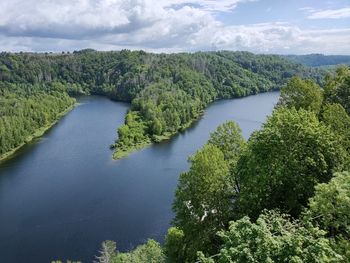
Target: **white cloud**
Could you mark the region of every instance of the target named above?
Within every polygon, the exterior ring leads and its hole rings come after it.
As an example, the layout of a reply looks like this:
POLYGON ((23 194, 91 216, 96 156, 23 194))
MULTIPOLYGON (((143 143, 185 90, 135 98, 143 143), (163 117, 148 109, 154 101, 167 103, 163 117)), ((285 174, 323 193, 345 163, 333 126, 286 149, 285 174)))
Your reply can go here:
POLYGON ((316 10, 312 7, 306 6, 307 7, 303 7, 299 8, 300 11, 309 12, 307 13, 313 12, 316 10))
POLYGON ((256 0, 176 0, 169 0, 171 1, 166 1, 171 5, 188 4, 192 5, 196 5, 202 9, 208 11, 218 11, 225 12, 230 11, 235 8, 241 2, 247 2, 258 1, 256 0))
POLYGON ((318 53, 349 54, 350 29, 328 30, 308 30, 286 23, 270 23, 246 25, 227 25, 217 20, 217 12, 228 12, 234 8, 241 2, 246 2, 250 0, 225 0, 221 1, 203 0, 95 0, 44 0, 40 1, 32 0, 0 0, 0 50, 9 51, 46 51, 75 50, 85 48, 94 48, 100 50, 115 50, 123 48, 134 49, 142 49, 158 52, 171 52, 222 49, 233 50, 245 50, 262 53, 318 53))
POLYGON ((2 0, 0 3, 0 32, 7 35, 14 36, 25 36, 58 37, 70 39, 86 37, 92 35, 100 35, 114 33, 132 32, 144 27, 147 27, 160 20, 166 20, 182 13, 184 20, 193 19, 183 12, 183 8, 190 7, 198 13, 210 15, 214 12, 223 11, 229 11, 235 8, 239 2, 245 2, 253 0, 224 0, 220 1, 208 0, 163 0, 165 1, 154 0, 45 0, 39 1, 35 0, 2 0))
POLYGON ((129 0, 125 1, 111 0, 99 0, 95 1, 87 0, 77 0, 73 1, 69 0, 56 1, 46 0, 41 1, 31 0, 24 1, 20 0, 14 0, 10 1, 3 1, 0 5, 0 31, 7 35, 14 36, 30 36, 70 38, 79 38, 94 35, 101 35, 116 32, 132 31, 140 27, 145 26, 164 15, 165 10, 154 1, 148 0, 144 1, 138 0, 129 0))
POLYGON ((265 23, 261 24, 236 26, 222 26, 210 28, 206 28, 201 32, 192 40, 195 46, 199 46, 202 49, 210 48, 219 50, 223 49, 232 50, 246 50, 261 53, 276 53, 289 54, 293 53, 297 54, 314 53, 341 54, 349 54, 350 50, 348 46, 350 42, 350 29, 328 30, 329 29, 317 30, 304 30, 296 26, 285 23, 265 23))
POLYGON ((350 16, 350 7, 348 7, 337 9, 318 10, 308 7, 304 7, 306 8, 301 8, 299 9, 308 13, 307 19, 334 19, 349 18, 350 16))

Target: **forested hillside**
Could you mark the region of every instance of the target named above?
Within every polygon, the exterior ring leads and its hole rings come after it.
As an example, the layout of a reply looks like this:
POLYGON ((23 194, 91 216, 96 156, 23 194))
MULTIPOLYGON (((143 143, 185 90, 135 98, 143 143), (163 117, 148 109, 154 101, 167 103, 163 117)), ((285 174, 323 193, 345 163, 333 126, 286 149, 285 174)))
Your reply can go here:
POLYGON ((198 118, 207 105, 214 100, 219 99, 239 97, 280 88, 289 78, 296 75, 305 78, 312 78, 321 84, 323 77, 323 71, 306 67, 275 55, 256 55, 246 52, 201 52, 190 54, 185 53, 173 54, 152 54, 141 51, 99 52, 92 50, 83 50, 69 54, 63 54, 1 53, 0 58, 0 81, 6 86, 11 84, 32 85, 36 87, 49 84, 53 89, 57 89, 72 96, 83 94, 101 94, 116 100, 128 101, 132 103, 131 109, 125 119, 125 124, 118 129, 119 139, 113 146, 115 150, 114 158, 119 158, 131 151, 140 148, 153 141, 160 141, 185 128, 194 120, 198 118))
POLYGON ((35 137, 39 136, 65 113, 69 108, 73 106, 75 100, 69 97, 64 91, 55 89, 49 85, 35 84, 36 85, 26 84, 11 84, 0 82, 0 159, 9 154, 6 154, 21 146, 35 137))
POLYGON ((142 262, 167 263, 245 263, 266 262, 345 263, 350 262, 350 132, 350 69, 346 67, 337 68, 336 74, 327 78, 324 89, 313 81, 293 77, 282 90, 279 103, 260 130, 253 133, 248 141, 244 140, 239 126, 231 120, 221 125, 212 133, 208 142, 188 159, 191 164, 189 171, 180 175, 173 205, 175 216, 172 227, 168 230, 163 248, 153 239, 127 253, 117 252, 114 241, 105 241, 96 262, 131 263, 142 262))
POLYGON ((304 65, 313 67, 328 66, 335 66, 341 64, 343 64, 350 65, 350 56, 348 55, 332 55, 314 54, 311 54, 307 55, 291 55, 283 56, 290 60, 294 62, 300 63, 304 65))

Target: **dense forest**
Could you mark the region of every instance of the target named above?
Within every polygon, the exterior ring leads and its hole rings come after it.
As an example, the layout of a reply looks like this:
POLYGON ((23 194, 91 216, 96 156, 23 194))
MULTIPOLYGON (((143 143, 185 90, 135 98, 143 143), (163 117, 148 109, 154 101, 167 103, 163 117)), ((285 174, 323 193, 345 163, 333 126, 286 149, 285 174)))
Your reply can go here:
POLYGON ((341 64, 343 64, 350 65, 350 56, 346 55, 332 55, 314 54, 311 54, 307 55, 291 55, 283 56, 290 60, 294 62, 303 64, 304 65, 313 67, 330 66, 335 66, 341 64))
POLYGON ((315 81, 293 77, 282 90, 279 102, 260 130, 254 132, 247 142, 242 136, 239 126, 231 120, 221 125, 211 135, 209 141, 190 158, 191 168, 180 176, 173 206, 175 216, 172 227, 168 230, 163 248, 153 239, 127 253, 117 252, 115 242, 106 240, 103 244, 96 262, 130 263, 145 262, 175 262, 228 263, 281 262, 350 262, 350 148, 350 69, 344 66, 337 69, 336 74, 327 77, 323 90, 315 81))
POLYGON ((75 100, 71 98, 64 92, 55 88, 50 85, 45 85, 37 84, 33 85, 29 84, 10 84, 0 82, 0 157, 19 147, 34 137, 40 136, 45 130, 61 117, 66 110, 73 106, 75 100))
MULTIPOLYGON (((105 95, 112 99, 131 102, 131 108, 125 119, 125 124, 118 129, 118 139, 112 146, 115 150, 114 158, 121 158, 130 152, 152 142, 157 142, 167 138, 190 125, 193 121, 199 117, 207 105, 214 100, 232 98, 278 89, 292 76, 298 76, 304 78, 310 78, 322 85, 324 70, 310 68, 275 55, 256 55, 246 52, 231 52, 227 51, 168 54, 152 54, 141 51, 99 52, 88 49, 71 53, 58 54, 46 53, 39 54, 29 53, 0 53, 0 81, 3 92, 12 90, 14 86, 20 87, 24 86, 33 91, 46 89, 51 96, 58 100, 64 98, 68 101, 61 110, 72 105, 65 95, 75 96, 83 94, 94 94, 105 95)), ((32 133, 38 126, 35 120, 29 127, 15 126, 15 122, 6 121, 7 125, 12 127, 2 130, 5 138, 11 138, 12 143, 6 142, 6 146, 1 142, 1 154, 10 150, 23 142, 23 136, 32 133), (12 130, 19 130, 16 134, 12 130)), ((45 115, 46 101, 39 99, 45 104, 34 108, 37 115, 45 115)), ((6 106, 4 110, 11 112, 10 106, 17 103, 12 100, 7 101, 7 96, 2 99, 6 106)))

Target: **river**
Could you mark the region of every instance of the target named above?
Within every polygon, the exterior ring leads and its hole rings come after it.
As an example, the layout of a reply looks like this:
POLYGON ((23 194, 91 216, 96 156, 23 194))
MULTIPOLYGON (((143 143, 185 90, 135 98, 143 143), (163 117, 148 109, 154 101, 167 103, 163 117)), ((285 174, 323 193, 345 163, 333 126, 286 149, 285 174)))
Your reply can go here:
POLYGON ((187 158, 203 145, 208 140, 210 132, 227 120, 235 120, 241 127, 246 138, 261 125, 271 111, 279 96, 277 91, 239 99, 218 101, 208 107, 203 117, 187 130, 169 140, 146 148, 118 161, 111 160, 112 153, 109 148, 116 136, 116 128, 122 124, 129 105, 121 102, 114 102, 104 97, 92 96, 79 98, 79 105, 63 118, 42 137, 25 146, 12 158, 0 164, 0 262, 50 262, 54 260, 80 260, 84 262, 92 262, 102 241, 109 239, 117 241, 117 248, 123 251, 130 249, 150 238, 162 241, 173 216, 171 206, 179 174, 189 168, 187 158))

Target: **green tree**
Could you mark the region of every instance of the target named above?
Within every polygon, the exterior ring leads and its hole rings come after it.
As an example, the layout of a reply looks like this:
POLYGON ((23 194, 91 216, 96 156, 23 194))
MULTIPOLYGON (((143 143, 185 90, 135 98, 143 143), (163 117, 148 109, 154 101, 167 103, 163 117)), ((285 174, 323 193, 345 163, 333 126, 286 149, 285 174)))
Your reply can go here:
POLYGON ((339 262, 344 259, 332 249, 330 242, 325 236, 325 232, 315 227, 308 225, 303 225, 300 221, 291 220, 287 215, 272 211, 261 214, 255 223, 250 220, 248 216, 230 223, 229 231, 220 231, 219 235, 222 239, 224 243, 220 252, 215 257, 207 258, 201 253, 199 253, 201 263, 245 263, 268 262, 273 263, 286 262, 299 263, 303 262, 314 263, 339 262))
POLYGON ((302 109, 314 111, 315 113, 319 112, 322 104, 323 98, 322 90, 314 81, 310 80, 303 80, 298 77, 294 77, 288 81, 286 87, 282 88, 279 103, 279 105, 290 107, 288 108, 294 107, 297 109, 304 108, 302 109))
POLYGON ((340 104, 336 103, 328 103, 323 106, 320 118, 325 124, 330 126, 334 133, 338 135, 345 149, 350 153, 350 117, 346 112, 345 110, 340 104))
POLYGON ((350 180, 350 172, 341 172, 335 174, 331 181, 326 184, 325 183, 319 184, 315 187, 315 196, 310 199, 309 207, 303 220, 311 221, 315 225, 328 232, 328 236, 333 237, 335 244, 335 248, 347 258, 350 259, 350 180))
POLYGON ((128 126, 124 124, 122 125, 118 128, 118 133, 119 141, 122 141, 124 145, 125 144, 127 145, 131 143, 130 134, 130 130, 129 126, 128 126))
POLYGON ((102 243, 102 247, 100 251, 100 255, 96 257, 96 263, 142 263, 146 262, 155 263, 165 263, 165 258, 162 249, 159 243, 151 239, 149 239, 146 244, 140 245, 133 250, 126 253, 122 253, 116 250, 116 242, 108 240, 102 243))
POLYGON ((240 194, 236 206, 241 215, 247 215, 256 219, 263 209, 278 209, 293 216, 298 216, 314 192, 314 187, 317 183, 328 182, 331 178, 334 172, 342 170, 347 162, 349 157, 338 138, 329 127, 318 121, 316 115, 309 111, 283 108, 274 111, 260 131, 254 133, 250 138, 247 149, 242 155, 237 165, 236 174, 240 184, 240 194))
POLYGON ((53 85, 12 84, 0 82, 0 156, 29 141, 38 134, 42 133, 44 128, 49 126, 58 119, 60 115, 67 111, 74 104, 75 100, 69 97, 67 93, 63 90, 64 86, 56 87, 53 85))
POLYGON ((219 148, 223 153, 225 158, 231 165, 231 163, 235 164, 237 161, 241 153, 244 149, 246 145, 246 142, 242 135, 242 131, 238 125, 233 121, 227 121, 227 122, 218 126, 214 132, 210 134, 210 138, 208 143, 213 145, 219 148))
POLYGON ((171 227, 170 229, 169 227, 167 234, 165 238, 164 250, 166 257, 166 261, 170 263, 181 263, 185 262, 184 251, 185 247, 184 240, 184 232, 180 229, 176 227, 171 227))
POLYGON ((325 98, 327 102, 333 103, 337 103, 341 104, 349 115, 350 115, 350 70, 348 66, 341 66, 343 67, 339 67, 336 71, 336 75, 332 77, 328 76, 325 87, 325 98))
POLYGON ((159 243, 151 239, 146 242, 148 243, 139 246, 133 250, 127 253, 125 253, 115 252, 112 258, 111 262, 116 263, 146 263, 144 262, 151 263, 164 263, 165 261, 165 257, 163 253, 162 249, 159 243))
POLYGON ((207 252, 215 250, 216 232, 227 224, 230 213, 230 201, 228 197, 227 186, 227 179, 229 171, 227 162, 224 159, 223 153, 216 147, 210 144, 205 146, 190 158, 191 164, 190 171, 180 175, 179 183, 176 192, 173 207, 176 214, 174 222, 184 233, 185 259, 190 261, 195 259, 197 250, 202 250, 207 252))
MULTIPOLYGON (((210 138, 208 143, 213 145, 219 148, 223 152, 225 160, 228 162, 230 170, 230 174, 233 175, 235 174, 233 172, 236 166, 238 160, 241 154, 245 149, 247 144, 245 140, 242 135, 242 132, 239 126, 233 121, 227 121, 226 123, 219 125, 215 131, 210 134, 210 138)), ((232 194, 237 194, 239 191, 239 183, 236 177, 231 175, 230 180, 232 181, 231 184, 234 185, 234 193, 232 194)))
POLYGON ((163 130, 162 125, 163 124, 159 121, 160 120, 156 118, 152 123, 151 129, 152 133, 152 134, 157 135, 161 135, 163 130))
POLYGON ((96 256, 96 261, 93 262, 100 263, 112 263, 114 254, 116 251, 116 243, 113 241, 107 240, 102 243, 102 247, 100 251, 99 250, 100 255, 98 256, 96 256))

